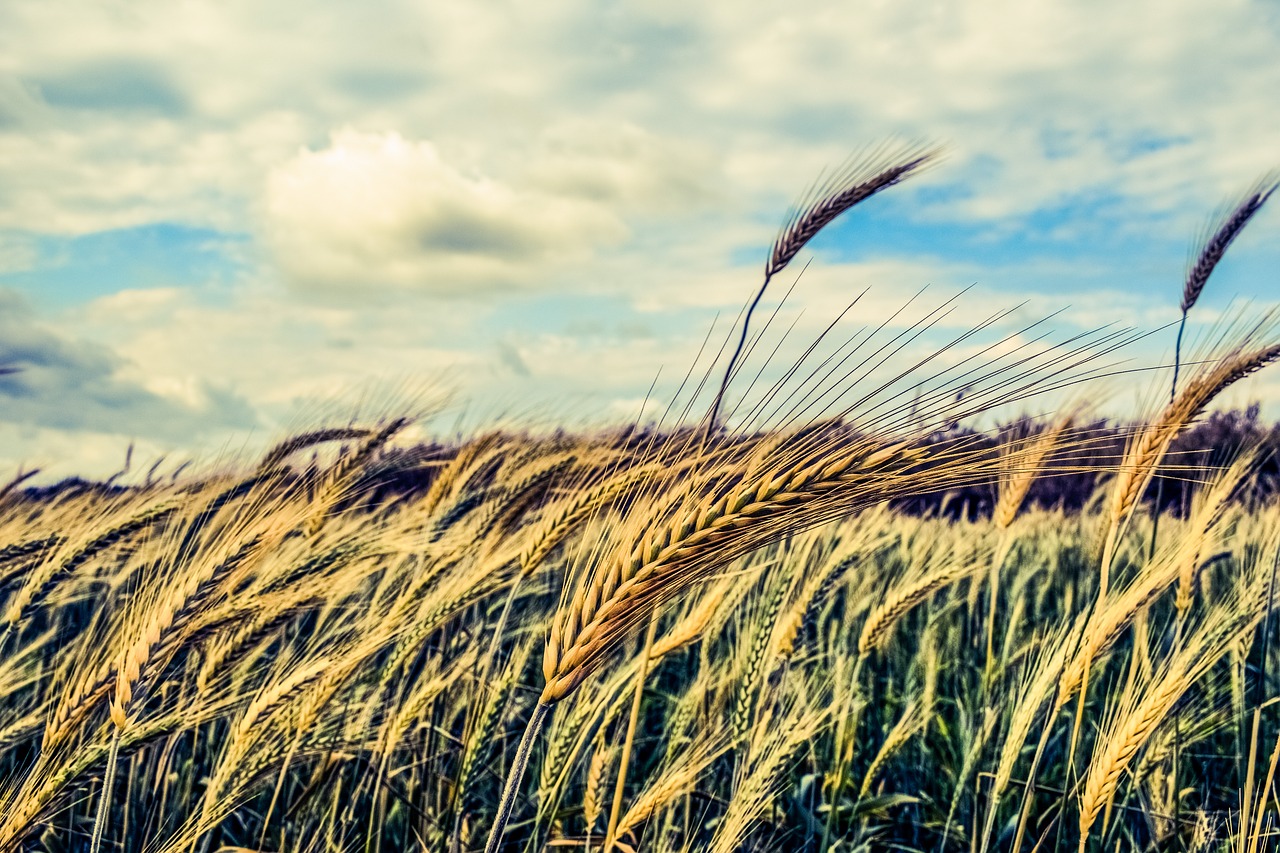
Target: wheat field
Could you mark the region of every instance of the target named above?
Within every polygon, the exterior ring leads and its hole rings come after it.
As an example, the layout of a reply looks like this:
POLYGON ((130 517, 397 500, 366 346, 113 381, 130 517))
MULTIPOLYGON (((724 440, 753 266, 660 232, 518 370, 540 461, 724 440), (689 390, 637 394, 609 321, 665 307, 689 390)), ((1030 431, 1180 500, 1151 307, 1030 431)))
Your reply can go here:
MULTIPOLYGON (((1280 357, 1273 316, 1227 324, 1210 348, 1179 365, 1166 404, 1129 429, 1101 429, 1077 406, 1012 429, 958 429, 958 422, 1051 388, 1087 384, 1096 359, 1122 340, 1114 334, 952 361, 937 374, 927 357, 885 386, 830 360, 789 372, 754 397, 725 393, 751 379, 743 367, 756 347, 749 310, 719 372, 707 374, 687 405, 662 426, 547 435, 503 428, 426 446, 405 439, 409 417, 298 432, 250 463, 228 463, 127 486, 80 483, 30 490, 19 477, 0 496, 0 851, 534 851, 1259 850, 1274 844, 1280 725, 1274 706, 1280 645, 1275 615, 1280 509, 1255 478, 1268 453, 1258 441, 1221 449, 1215 462, 1170 450, 1225 389, 1280 357), (1033 499, 1038 487, 1069 477, 1087 483, 1083 507, 1033 499), (1180 506, 1161 514, 1148 498, 1172 480, 1185 485, 1180 506), (991 498, 980 508, 947 499, 977 490, 991 498)), ((879 149, 817 187, 783 226, 755 300, 819 230, 853 205, 928 164, 933 151, 879 149)), ((1253 186, 1205 238, 1183 288, 1183 324, 1218 259, 1275 186, 1253 186)), ((896 345, 867 339, 858 359, 873 360, 896 345)))

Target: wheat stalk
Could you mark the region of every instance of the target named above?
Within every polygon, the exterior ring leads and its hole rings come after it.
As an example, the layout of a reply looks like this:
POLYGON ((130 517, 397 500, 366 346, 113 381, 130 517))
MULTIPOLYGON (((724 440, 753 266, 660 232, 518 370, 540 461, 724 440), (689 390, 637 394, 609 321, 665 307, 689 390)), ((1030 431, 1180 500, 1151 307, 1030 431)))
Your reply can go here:
MULTIPOLYGON (((1126 453, 1124 461, 1113 485, 1108 527, 1105 537, 1100 573, 1099 598, 1106 597, 1110 572, 1119 540, 1136 504, 1146 488, 1173 440, 1223 390, 1280 357, 1280 344, 1252 346, 1247 338, 1197 374, 1155 420, 1141 431, 1126 453)), ((1269 320, 1257 326, 1262 328, 1269 320)))

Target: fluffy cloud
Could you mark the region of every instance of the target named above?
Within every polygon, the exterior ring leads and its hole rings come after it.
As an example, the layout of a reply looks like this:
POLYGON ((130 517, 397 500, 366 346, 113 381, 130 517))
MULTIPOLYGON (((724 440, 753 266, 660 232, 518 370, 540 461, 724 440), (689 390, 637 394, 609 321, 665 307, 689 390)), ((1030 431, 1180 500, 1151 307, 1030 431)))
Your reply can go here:
POLYGON ((634 239, 633 226, 648 228, 657 217, 689 216, 719 197, 712 158, 704 146, 655 135, 628 124, 574 119, 553 124, 523 144, 524 161, 509 165, 502 177, 450 163, 431 140, 410 140, 395 132, 373 133, 347 129, 335 132, 325 148, 304 150, 268 174, 262 210, 263 234, 282 275, 294 287, 369 295, 386 288, 456 296, 500 289, 546 287, 548 280, 564 281, 564 270, 634 239))
POLYGON ((465 175, 444 162, 431 142, 409 142, 396 133, 370 134, 347 130, 335 134, 328 148, 304 152, 269 175, 265 203, 266 235, 284 276, 294 284, 325 289, 361 289, 388 285, 450 294, 535 281, 546 265, 575 259, 598 245, 624 239, 627 228, 607 208, 582 198, 529 189, 519 190, 487 177, 465 175))

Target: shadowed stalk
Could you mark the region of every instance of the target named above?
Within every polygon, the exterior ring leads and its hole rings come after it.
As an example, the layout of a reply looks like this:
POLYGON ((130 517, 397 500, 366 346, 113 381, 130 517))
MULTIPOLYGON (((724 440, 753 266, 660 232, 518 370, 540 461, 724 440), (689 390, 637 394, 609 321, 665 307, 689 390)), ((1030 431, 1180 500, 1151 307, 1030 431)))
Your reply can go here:
MULTIPOLYGON (((836 763, 829 807, 818 847, 819 853, 827 853, 835 826, 835 820, 847 773, 848 758, 845 750, 841 750, 836 763)), ((853 665, 839 720, 856 730, 861 704, 861 673, 865 658, 865 654, 858 654, 853 665)), ((849 739, 857 738, 855 730, 849 739)))

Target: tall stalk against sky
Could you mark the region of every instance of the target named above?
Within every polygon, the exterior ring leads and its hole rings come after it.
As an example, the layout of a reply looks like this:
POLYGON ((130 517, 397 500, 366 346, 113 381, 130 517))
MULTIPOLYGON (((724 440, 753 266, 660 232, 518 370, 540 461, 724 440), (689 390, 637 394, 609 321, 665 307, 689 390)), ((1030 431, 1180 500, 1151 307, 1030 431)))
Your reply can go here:
POLYGON ((850 158, 849 162, 829 176, 819 178, 794 207, 775 240, 765 265, 763 281, 743 313, 741 334, 726 366, 722 380, 708 416, 708 430, 715 430, 725 393, 748 338, 751 319, 770 283, 820 231, 852 207, 879 192, 901 182, 938 159, 940 148, 917 144, 903 145, 883 144, 850 158))

